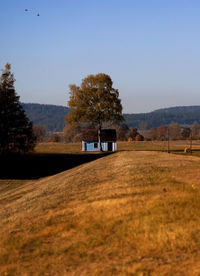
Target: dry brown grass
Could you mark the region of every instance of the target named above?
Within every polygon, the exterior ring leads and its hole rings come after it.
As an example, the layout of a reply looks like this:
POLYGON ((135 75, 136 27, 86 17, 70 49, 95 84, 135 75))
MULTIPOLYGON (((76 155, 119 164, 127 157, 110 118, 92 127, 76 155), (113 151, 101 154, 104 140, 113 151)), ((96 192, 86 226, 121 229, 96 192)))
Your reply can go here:
MULTIPOLYGON (((119 142, 117 143, 118 147, 118 150, 135 150, 162 151, 166 151, 167 153, 168 147, 168 142, 166 141, 136 141, 132 142, 119 142)), ((170 144, 170 151, 175 151, 184 152, 184 149, 188 147, 190 147, 190 141, 188 140, 182 140, 178 141, 170 141, 169 146, 170 144)), ((199 140, 195 140, 193 141, 192 142, 192 148, 195 150, 200 150, 200 142, 199 140)))
MULTIPOLYGON (((166 141, 142 141, 124 142, 118 141, 117 144, 117 150, 120 151, 126 150, 127 151, 137 150, 148 151, 167 151, 168 147, 168 142, 166 141)), ((81 143, 70 143, 66 144, 62 143, 41 143, 36 146, 35 151, 37 153, 53 153, 57 154, 62 153, 71 154, 83 154, 85 153, 81 151, 81 143)), ((170 141, 170 150, 173 151, 180 151, 184 152, 185 148, 190 146, 190 141, 188 140, 182 140, 178 141, 170 141)), ((195 150, 199 150, 200 152, 200 140, 194 140, 192 143, 192 148, 195 150)))
POLYGON ((0 195, 0 275, 161 275, 200 275, 200 203, 199 199, 200 191, 200 163, 198 157, 174 155, 158 152, 122 151, 83 165, 53 176, 34 181, 13 182, 9 180, 1 182, 0 195))
POLYGON ((36 146, 35 151, 37 153, 43 153, 41 154, 48 153, 48 154, 51 153, 60 154, 58 153, 65 154, 79 154, 84 152, 81 152, 82 147, 81 143, 55 143, 51 142, 53 143, 41 143, 36 146))

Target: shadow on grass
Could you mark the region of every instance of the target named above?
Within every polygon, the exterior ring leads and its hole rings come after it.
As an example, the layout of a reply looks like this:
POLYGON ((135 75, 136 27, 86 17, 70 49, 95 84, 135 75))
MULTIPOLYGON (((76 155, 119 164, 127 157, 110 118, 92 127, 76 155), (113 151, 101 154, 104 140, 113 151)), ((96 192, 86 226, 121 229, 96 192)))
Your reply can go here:
POLYGON ((110 154, 111 153, 94 153, 90 154, 38 154, 16 155, 12 155, 8 156, 0 157, 0 179, 39 179, 37 178, 53 175, 72 168, 85 163, 95 160, 110 154))

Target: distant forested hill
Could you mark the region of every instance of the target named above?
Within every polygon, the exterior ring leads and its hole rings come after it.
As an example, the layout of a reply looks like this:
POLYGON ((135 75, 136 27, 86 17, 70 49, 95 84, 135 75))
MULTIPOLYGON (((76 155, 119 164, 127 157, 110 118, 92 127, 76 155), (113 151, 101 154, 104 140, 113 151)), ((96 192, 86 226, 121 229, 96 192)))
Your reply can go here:
MULTIPOLYGON (((150 128, 159 126, 160 125, 167 125, 172 122, 176 122, 182 125, 192 125, 194 121, 200 122, 200 106, 182 106, 178 107, 174 107, 159 109, 152 112, 147 113, 131 114, 123 114, 127 123, 129 127, 146 128, 150 129, 150 128)), ((32 122, 36 125, 41 125, 45 126, 48 131, 53 132, 62 131, 65 125, 64 120, 65 116, 69 113, 69 108, 62 106, 51 105, 22 103, 24 109, 27 115, 32 122)))
POLYGON ((57 132, 62 131, 65 125, 64 119, 68 112, 69 112, 69 108, 68 107, 52 105, 41 104, 29 103, 22 103, 24 109, 28 117, 33 123, 35 125, 41 125, 46 127, 47 131, 52 132, 57 132))
POLYGON ((153 127, 156 127, 162 125, 167 125, 173 122, 179 123, 181 125, 192 125, 194 121, 196 121, 200 124, 200 106, 182 106, 178 107, 174 107, 159 109, 152 112, 147 113, 131 114, 124 114, 125 119, 127 124, 131 127, 137 127, 139 128, 145 126, 149 129, 153 127))

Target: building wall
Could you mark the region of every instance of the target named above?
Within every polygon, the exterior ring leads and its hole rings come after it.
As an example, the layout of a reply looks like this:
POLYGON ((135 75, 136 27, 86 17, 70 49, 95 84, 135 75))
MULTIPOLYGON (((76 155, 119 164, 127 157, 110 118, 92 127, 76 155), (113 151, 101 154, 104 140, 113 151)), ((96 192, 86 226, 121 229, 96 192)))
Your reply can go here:
MULTIPOLYGON (((100 150, 99 145, 99 143, 89 142, 82 141, 82 151, 98 151, 100 150), (95 148, 95 143, 98 146, 96 147, 95 148)), ((104 151, 108 151, 108 142, 103 142, 101 143, 102 147, 103 152, 104 151)), ((116 142, 112 142, 112 151, 116 151, 116 142)))
POLYGON ((99 151, 99 147, 98 143, 90 142, 82 142, 82 150, 85 151, 99 151), (97 147, 94 147, 95 144, 97 144, 97 147))
POLYGON ((114 144, 112 145, 113 149, 111 150, 116 151, 117 149, 117 145, 116 141, 112 143, 114 144))

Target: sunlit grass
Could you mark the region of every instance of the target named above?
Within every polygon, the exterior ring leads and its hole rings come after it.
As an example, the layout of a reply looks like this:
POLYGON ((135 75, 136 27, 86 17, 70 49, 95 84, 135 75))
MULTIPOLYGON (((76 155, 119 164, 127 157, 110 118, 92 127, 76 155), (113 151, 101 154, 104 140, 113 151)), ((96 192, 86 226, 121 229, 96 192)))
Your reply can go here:
MULTIPOLYGON (((117 143, 118 147, 117 146, 118 150, 141 150, 156 151, 160 151, 167 152, 168 150, 168 141, 134 141, 132 142, 119 142, 117 143)), ((184 149, 190 147, 190 142, 189 140, 171 141, 170 139, 169 146, 169 150, 172 152, 176 151, 180 152, 184 152, 184 149)), ((200 141, 198 140, 194 140, 192 143, 192 149, 196 150, 195 151, 199 150, 200 152, 200 141)))
POLYGON ((49 153, 64 154, 64 153, 71 154, 69 153, 78 154, 76 153, 80 154, 81 153, 82 145, 81 143, 39 143, 35 148, 35 152, 38 153, 49 153))
MULTIPOLYGON (((134 151, 121 151, 62 173, 35 181, 16 182, 8 180, 0 182, 0 247, 0 275, 199 275, 200 248, 200 167, 199 158, 189 155, 185 156, 149 151, 142 152, 134 151)), ((56 150, 56 145, 51 150, 56 150)))
MULTIPOLYGON (((160 151, 167 152, 168 150, 168 141, 134 141, 130 142, 122 141, 124 142, 118 141, 117 142, 117 150, 120 151, 126 150, 131 151, 131 150, 142 151, 160 151)), ((41 143, 36 146, 35 151, 37 153, 67 153, 80 154, 80 153, 84 154, 85 153, 81 151, 82 148, 81 143, 41 143)), ((172 152, 176 151, 184 153, 184 149, 190 147, 190 141, 188 140, 172 141, 170 139, 169 146, 169 150, 172 152)), ((195 139, 192 143, 192 149, 194 150, 194 154, 198 153, 198 150, 200 153, 200 141, 195 139)))

